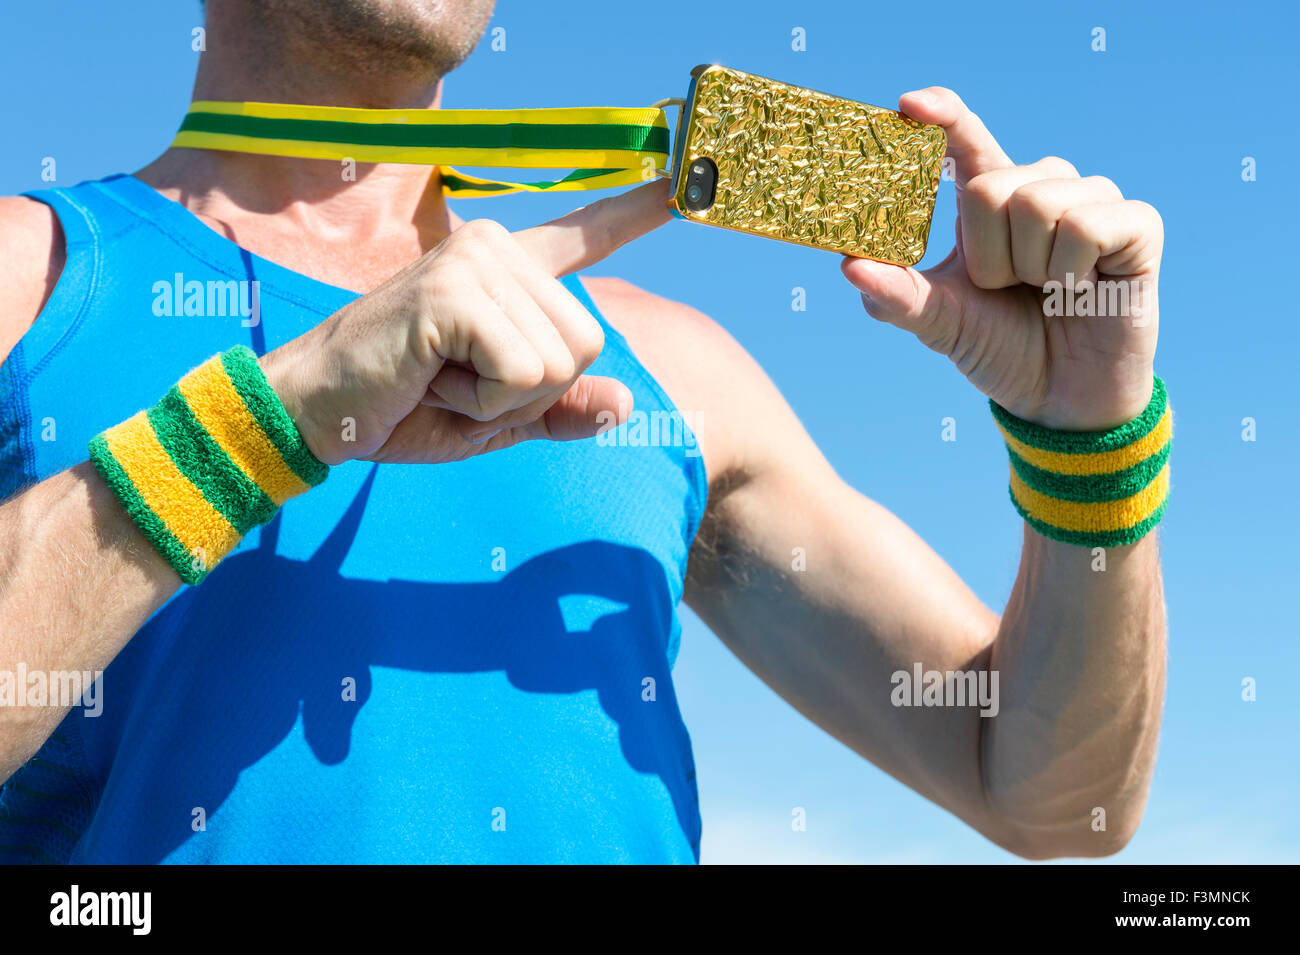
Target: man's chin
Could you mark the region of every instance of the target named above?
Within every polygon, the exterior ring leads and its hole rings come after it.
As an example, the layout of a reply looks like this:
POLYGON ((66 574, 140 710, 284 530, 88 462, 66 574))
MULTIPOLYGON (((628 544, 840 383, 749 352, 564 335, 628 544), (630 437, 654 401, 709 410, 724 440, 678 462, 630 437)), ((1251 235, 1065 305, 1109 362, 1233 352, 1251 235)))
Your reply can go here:
MULTIPOLYGON (((263 0, 246 8, 269 32, 290 40, 292 47, 313 47, 334 55, 363 75, 413 68, 440 77, 454 69, 467 58, 482 37, 492 13, 496 0, 263 0)), ((209 8, 233 4, 244 5, 249 0, 209 0, 209 8)))

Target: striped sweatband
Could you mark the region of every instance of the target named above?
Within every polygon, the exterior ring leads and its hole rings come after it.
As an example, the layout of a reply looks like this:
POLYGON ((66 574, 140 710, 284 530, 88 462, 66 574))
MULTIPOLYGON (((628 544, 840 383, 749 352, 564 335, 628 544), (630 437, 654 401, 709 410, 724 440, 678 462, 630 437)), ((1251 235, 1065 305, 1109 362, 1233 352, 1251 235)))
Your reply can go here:
POLYGON ((238 346, 213 357, 185 375, 157 404, 91 439, 89 458, 143 534, 189 584, 198 584, 252 527, 269 522, 283 502, 324 481, 329 469, 309 451, 291 417, 264 376, 255 354, 245 346, 238 346))
POLYGON ((1027 523, 1045 537, 1085 547, 1112 547, 1134 543, 1148 533, 1163 517, 1169 491, 1169 458, 1172 435, 1172 415, 1163 381, 1156 376, 1150 403, 1138 417, 1109 431, 1073 432, 1052 430, 1024 421, 990 400, 992 412, 1006 442, 1010 459, 1010 494, 1015 507, 1027 523))

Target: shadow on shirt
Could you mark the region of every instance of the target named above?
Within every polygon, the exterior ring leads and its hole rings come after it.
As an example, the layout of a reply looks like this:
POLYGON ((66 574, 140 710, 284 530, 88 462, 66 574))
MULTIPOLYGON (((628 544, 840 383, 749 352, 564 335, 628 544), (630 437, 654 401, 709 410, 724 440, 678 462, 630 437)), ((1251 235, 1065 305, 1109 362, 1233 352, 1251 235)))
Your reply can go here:
MULTIPOLYGON (((349 579, 340 574, 376 476, 373 467, 353 503, 310 561, 297 561, 275 555, 276 521, 264 529, 261 546, 234 554, 201 586, 183 591, 137 635, 105 674, 105 711, 93 727, 73 727, 86 736, 94 781, 88 795, 100 807, 87 832, 89 855, 123 862, 158 863, 192 837, 192 809, 203 806, 210 825, 241 775, 284 741, 301 717, 305 741, 320 764, 337 765, 349 757, 354 721, 373 696, 372 666, 441 673, 503 672, 513 686, 530 693, 569 694, 594 690, 604 714, 615 723, 621 756, 636 773, 658 775, 671 799, 678 823, 698 860, 700 821, 690 742, 676 702, 666 652, 673 625, 671 596, 661 563, 645 550, 601 540, 555 548, 488 583, 438 583, 349 579), (569 629, 560 603, 568 595, 590 595, 627 608, 597 616, 589 630, 569 629), (643 678, 655 678, 657 701, 643 700, 643 678), (343 699, 343 680, 356 680, 355 701, 343 699)), ((427 732, 455 735, 456 713, 429 708, 427 732)), ((588 754, 606 737, 599 726, 573 726, 588 754)), ((274 795, 291 799, 295 780, 281 780, 274 795)), ((605 799, 601 793, 576 793, 575 801, 605 799)), ((268 858, 293 857, 294 852, 269 849, 268 858)), ((76 708, 63 725, 84 719, 76 708)), ((569 754, 557 753, 554 764, 562 766, 569 754)), ((0 846, 7 841, 0 811, 0 846)), ((23 837, 31 844, 31 815, 23 837)), ((606 811, 636 811, 616 804, 606 811)), ((394 745, 379 738, 368 746, 394 745)), ((400 834, 402 818, 390 822, 400 834)))

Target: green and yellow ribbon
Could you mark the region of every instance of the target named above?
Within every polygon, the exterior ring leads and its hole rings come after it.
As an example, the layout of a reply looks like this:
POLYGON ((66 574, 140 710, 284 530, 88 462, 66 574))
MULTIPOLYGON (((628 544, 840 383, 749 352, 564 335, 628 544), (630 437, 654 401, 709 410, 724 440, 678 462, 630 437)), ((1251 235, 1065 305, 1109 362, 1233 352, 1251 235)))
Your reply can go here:
POLYGON ((633 184, 653 178, 655 170, 667 167, 671 145, 666 113, 660 108, 418 109, 369 109, 248 102, 195 101, 191 105, 172 146, 301 158, 430 165, 439 167, 446 197, 469 198, 529 191, 578 191, 633 184), (572 173, 556 181, 516 182, 479 178, 453 169, 456 165, 529 169, 575 169, 572 173))

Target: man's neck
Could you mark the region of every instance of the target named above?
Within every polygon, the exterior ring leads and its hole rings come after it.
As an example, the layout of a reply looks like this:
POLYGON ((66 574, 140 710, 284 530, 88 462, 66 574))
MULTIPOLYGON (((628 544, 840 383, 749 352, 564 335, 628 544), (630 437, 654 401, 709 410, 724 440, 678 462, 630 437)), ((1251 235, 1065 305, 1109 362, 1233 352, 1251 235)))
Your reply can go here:
POLYGON ((440 243, 461 221, 445 205, 438 172, 427 167, 386 164, 356 164, 355 181, 342 180, 341 163, 171 148, 135 175, 164 195, 181 204, 210 227, 251 252, 316 279, 360 292, 368 292, 409 262, 440 243))
MULTIPOLYGON (((171 148, 135 175, 189 210, 209 226, 250 251, 319 280, 362 292, 369 291, 416 257, 439 243, 460 221, 446 206, 437 169, 420 165, 357 163, 265 156, 219 151, 171 148)), ((435 78, 366 76, 363 82, 300 63, 284 71, 285 59, 249 55, 249 51, 210 32, 194 87, 194 100, 279 102, 376 108, 438 108, 442 83, 435 78)))

